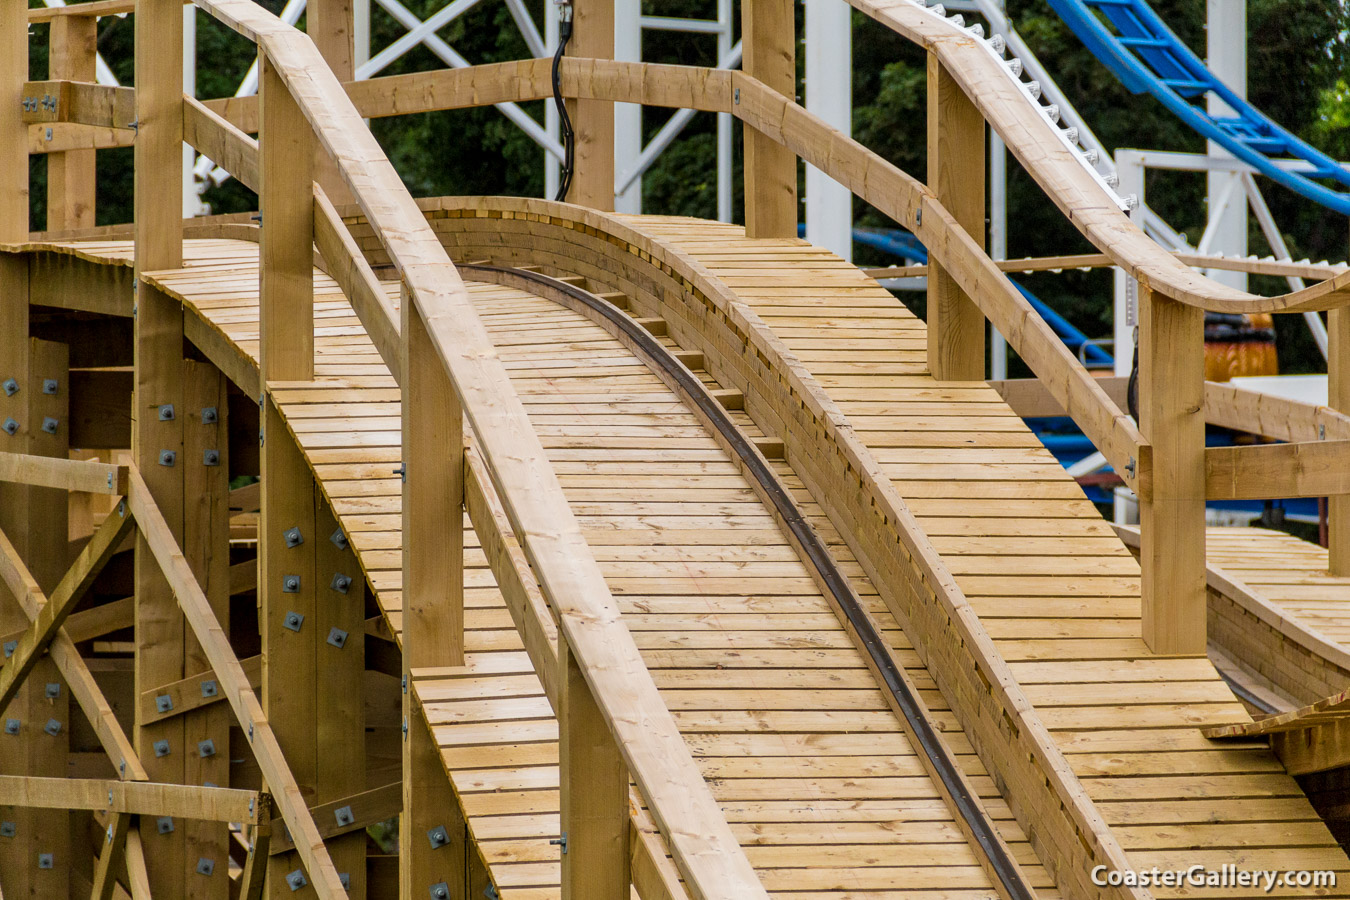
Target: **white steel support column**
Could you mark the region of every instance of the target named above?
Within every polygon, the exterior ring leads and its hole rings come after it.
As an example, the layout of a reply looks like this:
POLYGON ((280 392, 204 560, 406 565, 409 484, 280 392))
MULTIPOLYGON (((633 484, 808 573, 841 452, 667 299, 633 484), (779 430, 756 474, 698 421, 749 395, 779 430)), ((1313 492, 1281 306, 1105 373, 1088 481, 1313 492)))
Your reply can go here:
MULTIPOLYGON (((733 215, 733 139, 732 116, 728 113, 718 113, 717 121, 717 220, 731 223, 733 215)), ((727 58, 731 51, 733 43, 733 17, 732 0, 718 0, 717 17, 719 28, 717 43, 717 57, 719 61, 727 58)))
MULTIPOLYGON (((994 130, 990 128, 989 167, 989 247, 991 259, 1002 260, 1007 258, 1007 184, 1006 145, 994 130)), ((990 371, 991 380, 1007 379, 1008 347, 1006 339, 991 322, 989 326, 989 343, 991 352, 990 371)))
MULTIPOLYGON (((1138 284, 1117 267, 1114 271, 1115 286, 1113 315, 1114 361, 1114 375, 1128 376, 1132 370, 1136 327, 1138 323, 1138 284)), ((1147 207, 1145 192, 1145 167, 1140 152, 1131 150, 1118 150, 1115 159, 1119 181, 1117 190, 1123 196, 1136 195, 1139 201, 1129 214, 1138 227, 1143 228, 1147 207)), ((1113 521, 1117 524, 1136 524, 1138 520, 1138 505, 1133 493, 1122 486, 1113 491, 1113 521)))
MULTIPOLYGON (((183 7, 183 88, 185 96, 196 97, 196 5, 189 4, 183 7)), ((182 214, 185 219, 209 213, 209 209, 202 202, 198 190, 198 183, 193 169, 196 158, 195 150, 187 143, 182 144, 182 183, 183 187, 182 204, 182 214)))
MULTIPOLYGON (((805 96, 807 110, 846 135, 851 135, 851 7, 843 0, 805 0, 805 96)), ((811 243, 825 247, 847 260, 852 259, 852 193, 813 166, 807 165, 805 179, 806 236, 811 243)))
POLYGON ((371 0, 353 0, 353 63, 354 69, 359 69, 369 61, 371 41, 370 22, 371 0))
MULTIPOLYGON (((552 201, 556 195, 560 184, 561 170, 560 161, 551 153, 544 151, 544 163, 545 181, 544 198, 552 201)), ((545 32, 545 41, 550 57, 556 52, 559 40, 559 13, 554 3, 547 2, 544 10, 545 32)), ((561 124, 555 102, 550 98, 545 101, 545 127, 548 135, 555 142, 561 142, 561 124)))
MULTIPOLYGON (((630 170, 643 150, 642 109, 641 104, 617 103, 614 110, 615 146, 615 171, 620 173, 630 170)), ((640 62, 642 58, 641 0, 615 0, 614 15, 614 56, 617 61, 640 62)), ((639 176, 621 193, 615 193, 615 212, 637 214, 642 212, 642 180, 639 176)))
MULTIPOLYGON (((1207 63, 1210 70, 1240 97, 1245 98, 1247 86, 1246 17, 1246 0, 1206 0, 1207 22, 1207 63)), ((1210 218, 1220 215, 1209 250, 1229 256, 1245 256, 1248 252, 1248 208, 1244 190, 1231 190, 1232 183, 1241 177, 1237 172, 1209 171, 1206 176, 1210 218), (1223 211, 1217 210, 1217 205, 1225 194, 1232 198, 1223 211)), ((1246 291, 1248 282, 1247 273, 1211 270, 1207 274, 1215 280, 1246 291)), ((1211 93, 1206 99, 1209 114, 1233 115, 1232 109, 1211 93)), ((1215 142, 1207 141, 1207 153, 1211 156, 1229 157, 1228 152, 1215 142)))

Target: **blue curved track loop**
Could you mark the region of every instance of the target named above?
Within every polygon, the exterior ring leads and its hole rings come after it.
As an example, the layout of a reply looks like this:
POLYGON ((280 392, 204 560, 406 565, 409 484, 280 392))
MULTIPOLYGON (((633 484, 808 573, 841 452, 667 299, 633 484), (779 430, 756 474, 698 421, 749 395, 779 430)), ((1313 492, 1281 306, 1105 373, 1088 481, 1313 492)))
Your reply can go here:
POLYGON ((1166 26, 1145 0, 1048 0, 1053 9, 1101 63, 1107 66, 1128 90, 1136 94, 1146 92, 1154 96, 1195 131, 1219 144, 1272 180, 1340 214, 1350 214, 1350 193, 1336 191, 1312 179, 1332 179, 1350 188, 1350 173, 1335 160, 1288 132, 1230 90, 1209 71, 1201 60, 1166 26), (1191 100, 1202 98, 1211 91, 1235 112, 1234 116, 1212 116, 1191 100), (1294 157, 1312 164, 1313 172, 1302 174, 1281 169, 1272 160, 1278 157, 1294 157), (1105 21, 1092 10, 1099 10, 1105 21))

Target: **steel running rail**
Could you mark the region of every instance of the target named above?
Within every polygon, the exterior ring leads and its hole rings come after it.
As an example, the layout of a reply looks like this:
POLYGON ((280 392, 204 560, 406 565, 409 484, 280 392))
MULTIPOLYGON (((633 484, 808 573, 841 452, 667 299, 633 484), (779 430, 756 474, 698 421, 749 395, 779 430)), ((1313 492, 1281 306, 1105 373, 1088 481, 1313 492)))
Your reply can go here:
POLYGON ((1340 214, 1350 214, 1350 192, 1334 190, 1312 179, 1332 179, 1350 188, 1350 173, 1338 162, 1292 134, 1236 94, 1208 70, 1204 64, 1167 26, 1145 0, 1048 0, 1052 8, 1088 48, 1132 93, 1150 93, 1196 132, 1213 141, 1272 180, 1340 214), (1235 113, 1231 116, 1214 116, 1191 101, 1212 92, 1235 113), (1312 172, 1303 173, 1281 168, 1271 157, 1291 156, 1312 165, 1312 172))
POLYGON ((814 528, 807 522, 794 499, 751 440, 740 429, 701 381, 646 329, 621 309, 596 295, 540 273, 515 268, 466 264, 456 266, 467 280, 477 276, 500 284, 504 276, 563 294, 600 315, 632 343, 634 349, 664 371, 677 388, 707 418, 759 484, 860 641, 917 743, 1003 888, 1009 900, 1035 900, 1036 895, 987 816, 937 732, 908 677, 901 670, 872 619, 814 528))

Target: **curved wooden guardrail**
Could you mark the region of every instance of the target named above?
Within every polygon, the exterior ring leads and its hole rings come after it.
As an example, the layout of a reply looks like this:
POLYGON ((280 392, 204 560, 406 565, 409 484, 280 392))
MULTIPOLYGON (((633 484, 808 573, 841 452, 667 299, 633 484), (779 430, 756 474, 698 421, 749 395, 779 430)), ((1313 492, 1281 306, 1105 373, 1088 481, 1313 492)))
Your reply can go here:
MULTIPOLYGON (((405 493, 405 547, 415 545, 418 532, 460 517, 439 498, 454 497, 455 474, 431 461, 446 454, 446 431, 457 431, 460 405, 477 438, 485 465, 513 529, 559 619, 559 656, 567 665, 558 719, 567 734, 570 714, 611 733, 624 766, 633 775, 695 898, 750 898, 767 896, 727 825, 644 666, 523 409, 448 257, 361 118, 309 38, 247 0, 201 0, 198 6, 257 44, 264 60, 259 177, 265 220, 262 230, 264 370, 267 365, 269 321, 278 332, 297 312, 269 302, 269 264, 281 279, 308 276, 311 254, 268 242, 269 224, 311 225, 292 218, 300 207, 282 191, 304 191, 303 207, 315 208, 308 184, 268 183, 284 173, 280 154, 305 154, 308 144, 293 132, 310 127, 379 237, 404 282, 400 354, 387 361, 402 372, 405 404, 410 395, 432 424, 404 432, 409 488, 405 493), (268 67, 289 97, 269 91, 268 67)), ((417 586, 434 584, 444 558, 415 561, 420 571, 405 570, 405 620, 419 616, 417 586)), ((385 336, 378 349, 392 354, 387 306, 357 308, 372 333, 385 336)), ((312 373, 312 324, 290 353, 309 353, 312 373)), ((626 781, 616 810, 600 813, 628 818, 626 781)), ((443 622, 429 622, 420 640, 435 639, 443 622)), ((585 843, 569 856, 574 867, 585 864, 585 843)), ((311 231, 282 232, 292 246, 311 231)), ((586 746, 594 768, 606 751, 586 746)), ((444 638, 455 641, 453 618, 444 638)), ((604 795, 582 801, 604 804, 604 795)), ((590 742, 605 740, 590 732, 590 742)))

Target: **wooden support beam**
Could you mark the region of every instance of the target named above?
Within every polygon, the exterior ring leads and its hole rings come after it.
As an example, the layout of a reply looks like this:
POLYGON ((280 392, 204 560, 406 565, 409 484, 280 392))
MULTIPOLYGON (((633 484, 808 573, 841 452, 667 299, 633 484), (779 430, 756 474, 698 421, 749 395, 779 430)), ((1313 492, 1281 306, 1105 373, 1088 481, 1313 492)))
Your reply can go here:
POLYGON ((1140 284, 1139 387, 1141 430, 1153 449, 1151 493, 1140 496, 1143 638, 1154 653, 1204 655, 1206 647, 1205 534, 1205 472, 1203 396, 1203 311, 1159 295, 1140 284))
POLYGON ((25 102, 24 121, 28 124, 49 124, 61 122, 108 128, 131 128, 137 122, 135 91, 131 88, 102 85, 92 81, 55 79, 26 83, 23 89, 25 102))
POLYGON ((124 863, 126 838, 132 821, 132 814, 118 812, 111 815, 111 820, 105 830, 105 840, 99 854, 92 880, 90 900, 111 900, 115 893, 117 866, 124 863))
MULTIPOLYGON (((23 86, 29 75, 29 43, 26 4, 9 3, 0 10, 0 240, 11 242, 27 241, 29 229, 29 167, 27 139, 28 130, 23 119, 23 86)), ((12 295, 12 284, 0 280, 0 304, 18 307, 12 295)), ((22 258, 11 258, 7 264, 10 268, 26 267, 22 258)), ((26 300, 22 311, 26 321, 26 300)), ((27 337, 26 324, 22 336, 27 337)))
POLYGON ((259 142, 192 97, 183 96, 184 140, 255 192, 259 190, 260 178, 259 142))
MULTIPOLYGON (((47 163, 47 229, 52 230, 86 228, 95 226, 95 173, 96 155, 92 148, 48 155, 47 163)), ((52 20, 49 35, 49 78, 81 82, 96 82, 97 18, 92 16, 63 16, 52 20)), ((134 113, 134 97, 129 99, 134 113)))
POLYGON ((177 596, 186 619, 220 681, 220 685, 246 735, 272 797, 294 839, 310 883, 321 897, 345 897, 339 876, 330 859, 272 727, 212 611, 211 606, 187 564, 169 528, 138 472, 132 471, 129 501, 141 532, 177 596))
MULTIPOLYGON (((306 31, 330 69, 341 82, 348 83, 354 80, 354 49, 353 34, 354 24, 352 0, 309 0, 306 9, 306 31)), ((352 195, 342 180, 337 167, 324 148, 315 144, 314 179, 335 202, 346 205, 352 201, 352 195)))
MULTIPOLYGON (((369 826, 397 816, 402 808, 402 782, 394 782, 380 787, 339 798, 317 806, 311 807, 310 811, 322 836, 328 841, 337 836, 363 832, 369 826), (338 812, 343 813, 341 820, 338 812)), ((274 854, 293 849, 294 844, 280 827, 280 820, 274 820, 272 828, 273 836, 267 853, 274 854)), ((364 847, 361 861, 364 866, 364 847)))
POLYGON ((143 51, 135 54, 135 121, 139 122, 135 140, 135 233, 137 274, 147 271, 178 268, 182 261, 182 219, 181 192, 183 122, 182 117, 183 71, 182 13, 180 0, 138 0, 134 22, 136 46, 143 51))
MULTIPOLYGON (((927 135, 928 181, 930 189, 981 249, 985 246, 985 119, 933 51, 929 53, 927 70, 927 135)), ((927 282, 928 365, 938 381, 981 381, 985 375, 985 319, 979 309, 940 265, 933 262, 927 282)))
POLYGON ((429 337, 422 311, 405 295, 401 305, 403 347, 401 393, 404 482, 402 504, 403 625, 403 714, 407 730, 403 747, 403 785, 401 833, 416 836, 400 847, 401 897, 424 897, 432 884, 457 884, 452 900, 462 899, 462 884, 452 876, 468 859, 463 822, 447 820, 448 810, 459 810, 412 685, 424 669, 464 665, 464 585, 463 556, 464 454, 463 413, 444 366, 429 337), (445 828, 446 842, 431 842, 423 838, 437 828, 445 828))
POLYGON ((1295 443, 1243 445, 1207 448, 1205 452, 1206 494, 1207 499, 1275 499, 1305 497, 1333 497, 1350 493, 1350 443, 1343 441, 1310 441, 1295 443))
MULTIPOLYGON (((173 683, 145 691, 139 697, 140 714, 144 721, 151 722, 174 717, 218 702, 226 699, 220 691, 219 682, 213 670, 209 669, 173 683)), ((261 689, 262 657, 258 655, 241 660, 240 664, 252 689, 261 689)))
POLYGON ((282 78, 266 55, 261 53, 259 92, 262 108, 260 202, 262 221, 260 244, 261 337, 260 366, 263 381, 310 381, 314 377, 313 317, 313 166, 314 142, 312 130, 282 78))
POLYGON ((252 829, 252 837, 248 847, 248 851, 238 883, 240 900, 259 900, 264 889, 267 864, 269 859, 270 831, 266 829, 252 829))
POLYGON ((151 900, 151 881, 146 859, 145 849, 138 821, 135 827, 129 829, 125 842, 124 857, 126 880, 132 900, 151 900))
POLYGON ((126 493, 127 467, 94 461, 73 460, 0 451, 0 481, 33 486, 120 496, 126 493))
MULTIPOLYGON (((795 153, 748 124, 744 130, 744 192, 746 235, 752 238, 796 239, 797 235, 798 211, 797 192, 797 159, 795 153)), ((743 72, 786 97, 796 97, 796 63, 795 4, 788 0, 742 0, 743 72)))
POLYGON ((630 819, 628 771, 583 673, 568 650, 566 641, 558 642, 560 700, 557 712, 559 728, 559 767, 563 850, 562 861, 562 900, 629 900, 631 889, 629 838, 630 819))
MULTIPOLYGON (((581 99, 567 101, 575 133, 575 170, 570 191, 565 199, 571 202, 609 212, 614 209, 615 166, 614 155, 614 104, 606 99, 581 99)), ((573 0, 573 34, 568 48, 570 56, 595 59, 611 60, 614 56, 614 0, 573 0)))
MULTIPOLYGON (((15 696, 23 680, 32 670, 65 621, 121 543, 131 526, 130 518, 125 512, 125 507, 120 505, 119 512, 108 517, 68 570, 27 631, 11 651, 6 647, 8 657, 0 671, 0 710, 4 709, 15 696)), ((8 559, 0 555, 0 565, 4 565, 8 559)))
MULTIPOLYGON (((1328 407, 1342 414, 1350 414, 1350 309, 1338 309, 1328 312, 1328 407)), ((1328 542, 1330 574, 1340 576, 1350 575, 1350 496, 1333 496, 1328 498, 1328 542)))
POLYGON ((258 792, 215 787, 87 779, 0 776, 0 804, 30 807, 100 810, 157 817, 171 816, 220 822, 242 822, 253 824, 268 821, 271 814, 267 795, 258 792))

